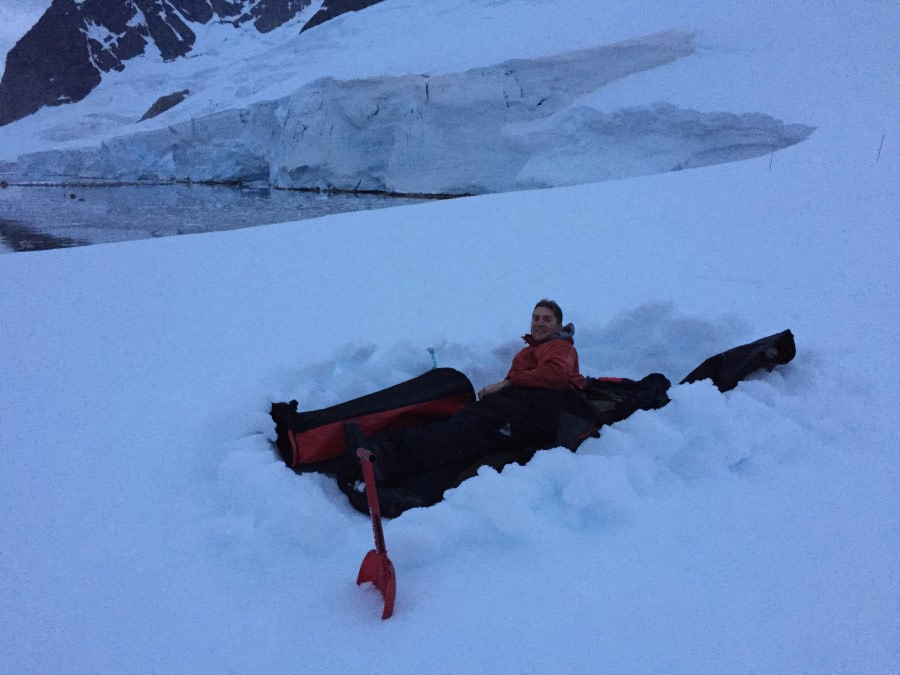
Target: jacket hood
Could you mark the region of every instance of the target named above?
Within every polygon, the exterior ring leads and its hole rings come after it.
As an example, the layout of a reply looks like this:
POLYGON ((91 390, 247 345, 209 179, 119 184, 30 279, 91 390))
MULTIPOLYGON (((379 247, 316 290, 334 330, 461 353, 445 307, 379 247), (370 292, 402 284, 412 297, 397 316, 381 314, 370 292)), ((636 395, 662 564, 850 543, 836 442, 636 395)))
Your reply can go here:
MULTIPOLYGON (((561 339, 568 340, 574 344, 574 340, 575 328, 573 323, 569 323, 564 326, 556 333, 547 339, 545 342, 550 340, 561 339)), ((532 334, 527 334, 522 337, 529 345, 540 344, 533 340, 532 334)))
POLYGON ((567 339, 574 340, 575 328, 573 323, 569 323, 564 326, 550 339, 567 339))

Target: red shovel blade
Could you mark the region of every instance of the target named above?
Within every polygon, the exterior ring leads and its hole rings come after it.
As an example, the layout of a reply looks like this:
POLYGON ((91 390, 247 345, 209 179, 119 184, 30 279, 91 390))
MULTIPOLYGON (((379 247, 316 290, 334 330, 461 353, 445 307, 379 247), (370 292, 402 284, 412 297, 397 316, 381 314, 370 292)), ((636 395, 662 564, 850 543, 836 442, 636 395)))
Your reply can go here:
POLYGON ((369 451, 363 448, 358 448, 357 453, 362 465, 376 548, 367 553, 361 565, 357 580, 358 585, 370 581, 381 593, 384 599, 384 610, 382 616, 383 621, 392 615, 396 591, 396 577, 393 565, 387 555, 375 482, 373 467, 374 455, 369 451))
POLYGON ((370 581, 381 593, 384 599, 384 607, 382 619, 387 619, 392 615, 396 591, 396 579, 393 565, 385 553, 379 553, 371 549, 366 555, 360 568, 357 580, 358 585, 370 581))

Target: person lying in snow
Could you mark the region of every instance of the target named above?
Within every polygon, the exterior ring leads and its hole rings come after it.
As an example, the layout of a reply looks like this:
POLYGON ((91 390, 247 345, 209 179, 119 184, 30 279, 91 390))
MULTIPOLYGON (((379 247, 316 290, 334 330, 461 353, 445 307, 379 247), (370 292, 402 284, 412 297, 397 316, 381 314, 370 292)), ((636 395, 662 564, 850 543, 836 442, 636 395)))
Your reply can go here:
MULTIPOLYGON (((575 451, 586 438, 598 435, 599 428, 624 420, 636 411, 657 409, 667 405, 670 382, 662 373, 652 373, 639 380, 617 377, 583 377, 580 372, 572 325, 563 326, 562 311, 554 301, 541 300, 533 310, 531 334, 524 337, 528 345, 516 355, 506 378, 479 391, 479 401, 467 376, 451 368, 435 368, 399 384, 324 409, 299 411, 297 401, 272 403, 271 416, 276 425, 274 445, 285 464, 298 473, 313 471, 333 475, 354 508, 366 514, 368 510, 356 448, 364 447, 375 453, 382 515, 392 518, 411 508, 432 505, 442 500, 445 492, 477 474, 480 467, 489 466, 499 471, 511 463, 526 464, 539 449, 562 447, 575 451)), ((789 329, 709 357, 681 380, 681 385, 709 378, 720 391, 727 392, 752 373, 791 362, 796 353, 793 334, 789 329)))
POLYGON ((344 426, 344 440, 350 456, 345 471, 356 471, 355 450, 362 446, 375 454, 374 472, 377 482, 384 483, 403 476, 439 471, 449 471, 457 475, 467 467, 497 453, 517 453, 527 449, 550 448, 561 444, 559 435, 561 411, 581 408, 584 412, 578 435, 585 437, 594 430, 593 417, 583 393, 587 382, 579 370, 578 354, 574 346, 574 324, 563 325, 563 312, 555 301, 543 298, 535 305, 531 319, 531 332, 523 337, 527 345, 515 355, 506 377, 499 382, 485 386, 478 393, 479 400, 463 408, 449 419, 422 426, 382 431, 368 438, 354 421, 347 421, 344 426))

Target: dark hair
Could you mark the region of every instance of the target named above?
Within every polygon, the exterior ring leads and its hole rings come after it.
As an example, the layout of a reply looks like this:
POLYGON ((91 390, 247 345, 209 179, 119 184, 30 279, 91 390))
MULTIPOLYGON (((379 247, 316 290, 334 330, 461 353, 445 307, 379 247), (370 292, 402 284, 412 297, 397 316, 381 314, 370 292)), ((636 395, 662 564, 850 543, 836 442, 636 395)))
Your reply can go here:
POLYGON ((558 322, 560 326, 562 326, 563 320, 563 313, 559 305, 553 300, 544 298, 537 302, 534 308, 535 310, 539 307, 544 307, 551 310, 558 322))

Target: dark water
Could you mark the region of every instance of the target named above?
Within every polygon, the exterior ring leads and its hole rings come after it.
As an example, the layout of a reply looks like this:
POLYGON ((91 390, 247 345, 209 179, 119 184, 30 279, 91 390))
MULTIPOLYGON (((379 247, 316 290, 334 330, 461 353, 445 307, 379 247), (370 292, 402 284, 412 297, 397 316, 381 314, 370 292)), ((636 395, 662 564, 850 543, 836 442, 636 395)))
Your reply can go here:
POLYGON ((244 228, 273 223, 307 219, 335 213, 373 209, 416 203, 424 200, 379 195, 314 193, 257 188, 197 185, 146 185, 148 186, 62 187, 9 186, 0 190, 0 253, 28 251, 244 228))

